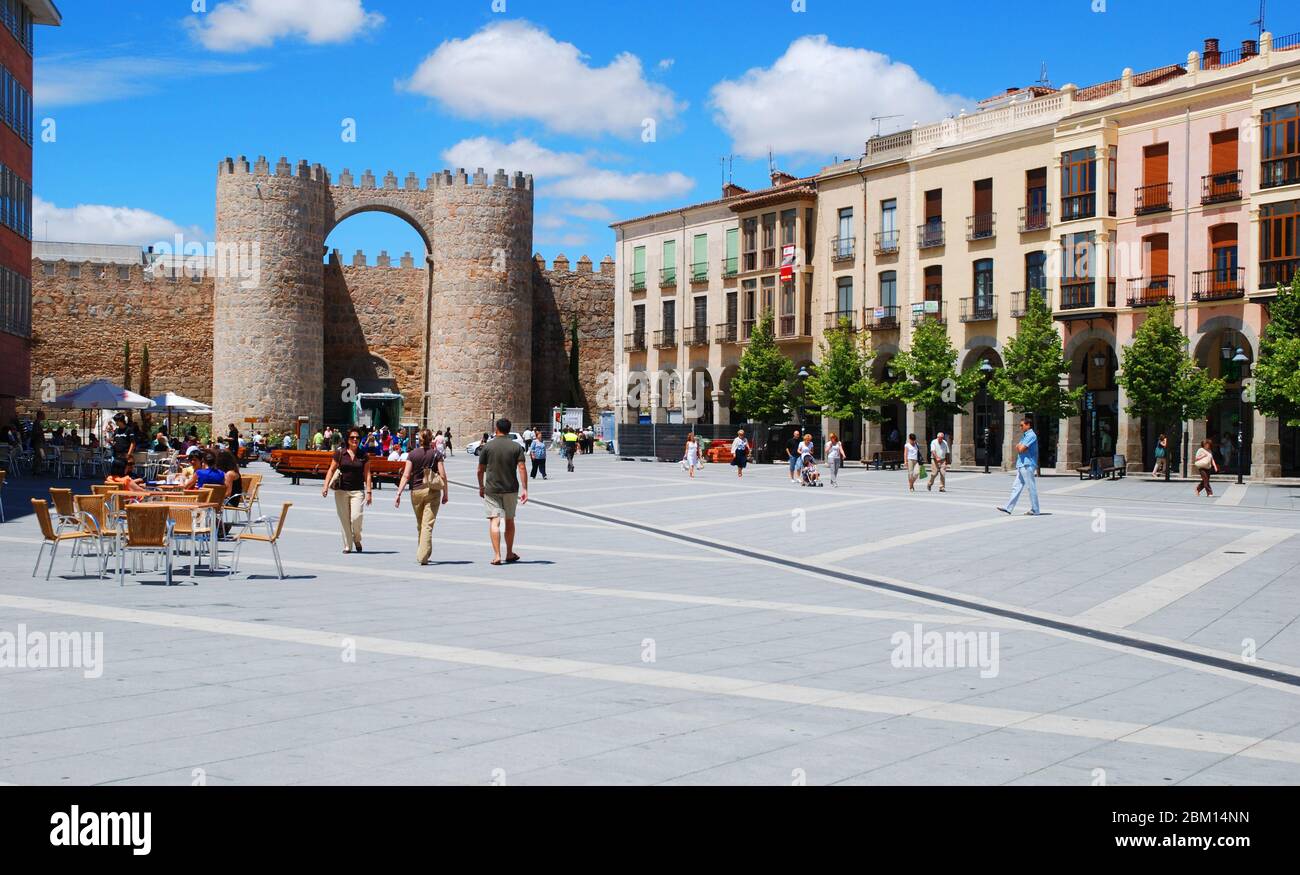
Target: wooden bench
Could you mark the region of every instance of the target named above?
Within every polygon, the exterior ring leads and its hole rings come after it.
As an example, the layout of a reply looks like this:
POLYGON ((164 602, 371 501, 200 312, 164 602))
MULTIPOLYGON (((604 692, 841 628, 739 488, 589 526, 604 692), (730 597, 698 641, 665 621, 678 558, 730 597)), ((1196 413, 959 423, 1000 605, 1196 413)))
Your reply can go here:
MULTIPOLYGON (((327 473, 334 453, 327 451, 304 451, 279 449, 271 453, 271 465, 279 474, 292 478, 292 482, 297 486, 301 477, 322 477, 327 473)), ((403 461, 390 461, 384 458, 372 457, 370 464, 372 482, 379 484, 384 482, 399 483, 405 466, 403 461)))
POLYGON ((902 467, 903 461, 903 453, 900 449, 896 451, 883 451, 874 453, 872 461, 874 466, 877 470, 881 470, 885 468, 896 470, 902 467))
POLYGON ((709 448, 705 451, 705 455, 709 462, 730 464, 734 459, 734 454, 732 450, 732 441, 724 439, 716 439, 710 442, 709 448))
POLYGON ((1088 479, 1095 474, 1101 475, 1095 479, 1108 479, 1117 480, 1127 475, 1127 460, 1123 454, 1115 454, 1111 456, 1101 456, 1093 457, 1087 465, 1076 467, 1076 471, 1082 481, 1088 479))

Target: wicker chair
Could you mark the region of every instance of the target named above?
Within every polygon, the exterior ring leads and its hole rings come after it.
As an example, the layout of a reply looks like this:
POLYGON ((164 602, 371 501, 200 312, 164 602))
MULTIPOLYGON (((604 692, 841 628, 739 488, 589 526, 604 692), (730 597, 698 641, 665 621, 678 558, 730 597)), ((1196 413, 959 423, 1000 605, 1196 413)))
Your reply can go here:
POLYGON ((102 578, 107 567, 108 556, 112 554, 116 538, 111 534, 105 496, 94 496, 78 495, 73 498, 81 531, 90 537, 74 546, 82 556, 87 555, 85 551, 94 543, 99 566, 100 577, 102 578))
POLYGON ((62 530, 65 526, 79 527, 79 522, 72 489, 51 487, 50 492, 57 515, 56 530, 62 530))
POLYGON ((253 541, 270 544, 280 578, 284 579, 285 575, 280 555, 278 551, 278 541, 283 529, 288 510, 292 506, 292 502, 285 502, 282 507, 281 513, 273 528, 271 518, 263 517, 254 522, 259 524, 266 523, 266 534, 247 532, 240 533, 236 541, 233 565, 233 570, 237 573, 240 551, 243 544, 248 541, 253 541))
POLYGON ((192 508, 172 506, 170 510, 172 525, 172 537, 179 547, 181 541, 188 541, 190 557, 189 578, 194 578, 200 550, 210 548, 213 534, 211 526, 206 522, 206 510, 198 507, 192 508))
POLYGON ((117 575, 120 587, 124 585, 124 561, 128 553, 137 555, 149 553, 162 556, 165 562, 168 586, 172 584, 172 547, 171 538, 172 522, 168 507, 146 504, 131 504, 125 508, 126 524, 125 531, 118 534, 117 553, 117 575))
POLYGON ((261 506, 258 497, 262 480, 262 474, 242 474, 242 492, 236 503, 227 505, 223 512, 232 514, 232 522, 239 522, 239 518, 242 514, 244 524, 251 524, 253 518, 252 514, 254 505, 261 506))
MULTIPOLYGON (((49 562, 45 579, 49 580, 59 544, 66 543, 76 543, 88 537, 86 533, 81 531, 71 532, 56 532, 50 515, 48 503, 39 499, 31 499, 31 503, 39 524, 43 538, 32 576, 37 576, 46 546, 50 547, 49 562)), ((74 553, 74 569, 75 567, 75 551, 74 553)), ((83 573, 84 571, 84 556, 83 558, 83 573)))
POLYGON ((67 448, 59 450, 58 461, 58 478, 65 477, 65 472, 72 478, 78 479, 82 478, 82 457, 76 449, 67 448))

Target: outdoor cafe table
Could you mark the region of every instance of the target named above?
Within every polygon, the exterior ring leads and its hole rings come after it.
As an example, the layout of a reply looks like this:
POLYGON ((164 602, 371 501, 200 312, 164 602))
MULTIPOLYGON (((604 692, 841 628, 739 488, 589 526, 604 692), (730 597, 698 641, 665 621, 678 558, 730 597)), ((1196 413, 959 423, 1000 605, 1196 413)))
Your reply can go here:
MULTIPOLYGON (((209 567, 211 571, 220 571, 218 546, 217 544, 219 527, 214 517, 216 513, 220 513, 221 505, 216 503, 180 502, 160 500, 151 500, 144 502, 150 506, 167 507, 169 514, 175 509, 194 510, 201 510, 205 512, 209 529, 209 540, 210 550, 209 567)), ((124 515, 119 521, 119 526, 124 528, 125 522, 124 515)), ((134 493, 138 495, 158 494, 156 493, 134 493)), ((171 579, 169 574, 167 584, 171 586, 171 579)))

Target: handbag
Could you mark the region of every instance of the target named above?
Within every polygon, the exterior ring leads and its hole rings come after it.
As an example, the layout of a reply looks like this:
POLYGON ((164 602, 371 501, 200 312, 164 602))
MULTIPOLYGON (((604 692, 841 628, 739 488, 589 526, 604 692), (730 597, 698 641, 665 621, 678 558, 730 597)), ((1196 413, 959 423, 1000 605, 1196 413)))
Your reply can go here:
POLYGON ((1211 454, 1207 452, 1201 451, 1197 456, 1194 462, 1194 466, 1201 470, 1209 470, 1213 464, 1213 458, 1211 454))
POLYGON ((1165 456, 1165 451, 1164 447, 1158 446, 1155 450, 1155 459, 1163 459, 1165 456))

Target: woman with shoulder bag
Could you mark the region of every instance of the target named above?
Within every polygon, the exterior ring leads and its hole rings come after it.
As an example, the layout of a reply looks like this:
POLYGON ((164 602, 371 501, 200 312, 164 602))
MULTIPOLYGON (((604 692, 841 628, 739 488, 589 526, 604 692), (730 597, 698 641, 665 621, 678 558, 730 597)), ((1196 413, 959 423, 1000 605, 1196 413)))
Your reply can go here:
POLYGON ((1160 434, 1154 453, 1155 459, 1155 463, 1152 473, 1152 479, 1157 479, 1165 475, 1168 467, 1168 437, 1164 434, 1160 434))
POLYGON ((335 503, 343 535, 344 553, 363 552, 361 539, 364 505, 372 503, 372 480, 370 462, 372 457, 361 448, 359 429, 353 428, 348 431, 346 446, 333 454, 322 491, 322 497, 326 497, 330 488, 335 489, 335 503))
POLYGON ((1200 481, 1195 489, 1198 496, 1203 489, 1207 497, 1211 497, 1213 493, 1210 483, 1210 474, 1218 471, 1212 448, 1212 442, 1208 439, 1204 439, 1196 453, 1193 464, 1200 476, 1200 481))
POLYGON ((432 551, 432 533, 440 505, 448 503, 449 493, 444 454, 434 444, 434 436, 427 428, 420 433, 420 447, 410 452, 405 463, 394 506, 399 509, 403 490, 411 481, 411 501, 416 517, 418 537, 417 564, 427 565, 432 551))

